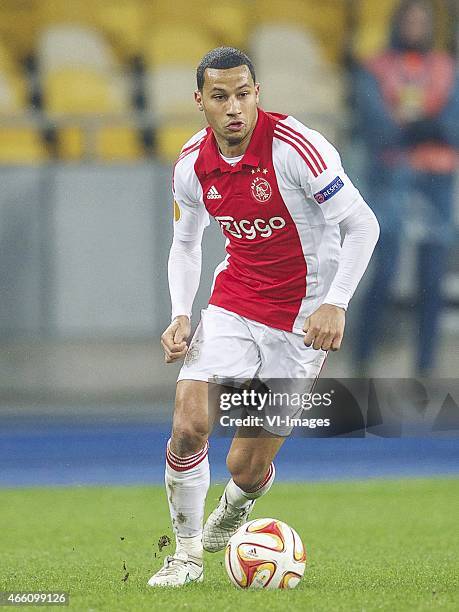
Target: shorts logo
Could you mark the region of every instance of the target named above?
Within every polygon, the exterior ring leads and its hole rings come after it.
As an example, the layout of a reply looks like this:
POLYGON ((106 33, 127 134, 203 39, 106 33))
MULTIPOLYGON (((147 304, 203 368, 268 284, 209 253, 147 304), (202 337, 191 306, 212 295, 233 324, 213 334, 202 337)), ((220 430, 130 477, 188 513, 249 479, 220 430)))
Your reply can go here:
POLYGON ((252 181, 251 186, 251 193, 253 198, 260 203, 264 203, 270 200, 272 193, 272 189, 270 184, 265 178, 261 177, 257 177, 252 181))
POLYGON ((197 343, 193 343, 195 344, 191 344, 187 352, 185 357, 184 364, 187 368, 188 367, 197 361, 200 355, 200 349, 197 343))
POLYGON ((244 219, 237 221, 232 216, 215 216, 215 218, 219 223, 222 230, 237 238, 245 238, 249 240, 253 240, 258 236, 265 238, 271 237, 274 231, 284 228, 287 222, 281 217, 273 217, 266 221, 266 220, 258 218, 252 221, 244 219))
POLYGON ((314 193, 314 197, 317 203, 321 204, 325 202, 336 194, 340 190, 344 187, 344 182, 338 175, 333 181, 322 190, 315 194, 314 193))

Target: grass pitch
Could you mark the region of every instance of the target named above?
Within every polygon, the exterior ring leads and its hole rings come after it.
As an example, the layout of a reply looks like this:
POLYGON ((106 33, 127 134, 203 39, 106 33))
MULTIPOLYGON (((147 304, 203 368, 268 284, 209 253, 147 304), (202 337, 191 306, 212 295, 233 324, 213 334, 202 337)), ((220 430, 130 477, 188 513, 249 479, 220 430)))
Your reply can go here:
MULTIPOLYGON (((253 517, 272 516, 290 523, 301 535, 307 549, 308 563, 304 578, 297 589, 292 591, 239 591, 228 582, 223 565, 223 553, 205 555, 205 582, 180 589, 151 589, 145 584, 173 547, 167 546, 159 553, 158 541, 162 535, 172 536, 163 487, 76 488, 0 490, 0 590, 42 591, 55 590, 70 592, 70 608, 74 610, 111 611, 176 610, 305 610, 348 611, 459 610, 459 480, 448 479, 401 480, 307 484, 276 484, 268 495, 257 503, 253 517)), ((223 487, 211 488, 208 498, 208 512, 213 508, 223 487)))

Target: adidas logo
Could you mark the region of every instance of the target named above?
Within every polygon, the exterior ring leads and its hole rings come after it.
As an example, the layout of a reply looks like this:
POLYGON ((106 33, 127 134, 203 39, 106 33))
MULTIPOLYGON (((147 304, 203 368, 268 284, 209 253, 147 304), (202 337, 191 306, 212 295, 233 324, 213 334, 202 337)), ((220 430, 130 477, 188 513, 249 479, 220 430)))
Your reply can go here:
POLYGON ((215 186, 211 186, 206 196, 207 199, 221 199, 222 197, 220 193, 218 191, 215 186))

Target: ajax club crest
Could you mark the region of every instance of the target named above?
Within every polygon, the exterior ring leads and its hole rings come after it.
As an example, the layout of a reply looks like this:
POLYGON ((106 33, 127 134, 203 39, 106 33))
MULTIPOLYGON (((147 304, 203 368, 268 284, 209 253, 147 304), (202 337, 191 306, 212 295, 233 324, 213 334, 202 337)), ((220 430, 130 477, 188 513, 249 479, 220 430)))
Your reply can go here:
POLYGON ((251 183, 251 193, 253 198, 257 201, 261 203, 265 203, 271 199, 272 193, 272 189, 270 184, 266 178, 258 176, 251 183))

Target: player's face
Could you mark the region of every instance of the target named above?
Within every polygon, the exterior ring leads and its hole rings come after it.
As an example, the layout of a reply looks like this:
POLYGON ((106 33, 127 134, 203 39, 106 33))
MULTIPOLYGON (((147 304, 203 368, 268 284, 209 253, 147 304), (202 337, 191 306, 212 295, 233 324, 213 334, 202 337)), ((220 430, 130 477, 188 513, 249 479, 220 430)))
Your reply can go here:
POLYGON ((246 65, 226 69, 206 69, 204 76, 204 83, 202 92, 196 90, 195 97, 198 107, 204 111, 208 123, 214 132, 221 149, 223 144, 230 148, 240 148, 249 141, 257 120, 257 106, 259 99, 259 85, 254 83, 249 70, 246 65))

